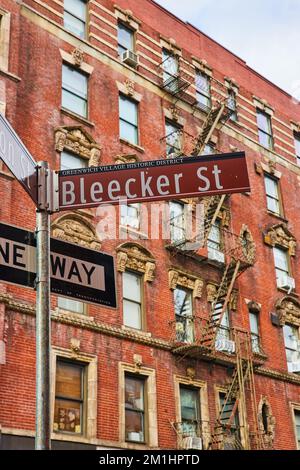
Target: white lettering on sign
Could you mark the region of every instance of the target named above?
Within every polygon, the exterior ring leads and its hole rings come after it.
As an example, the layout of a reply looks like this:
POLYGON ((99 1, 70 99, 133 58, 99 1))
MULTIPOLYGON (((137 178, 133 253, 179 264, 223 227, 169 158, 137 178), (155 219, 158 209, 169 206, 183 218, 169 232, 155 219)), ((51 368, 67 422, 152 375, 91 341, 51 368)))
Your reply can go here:
POLYGON ((75 284, 82 285, 99 290, 105 291, 105 282, 104 267, 91 263, 60 254, 51 252, 50 257, 51 277, 75 284))

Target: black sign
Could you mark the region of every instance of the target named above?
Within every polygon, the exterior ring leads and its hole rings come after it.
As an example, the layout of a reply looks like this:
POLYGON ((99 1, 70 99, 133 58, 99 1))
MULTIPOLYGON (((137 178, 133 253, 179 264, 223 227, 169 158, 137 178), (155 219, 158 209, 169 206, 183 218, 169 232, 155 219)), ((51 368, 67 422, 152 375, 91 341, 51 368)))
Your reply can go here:
MULTIPOLYGON (((70 297, 81 302, 99 304, 116 308, 116 296, 115 281, 114 260, 112 256, 104 253, 88 249, 74 244, 51 238, 50 243, 50 261, 51 293, 61 296, 70 297)), ((0 223, 0 280, 10 283, 27 287, 34 288, 36 276, 36 242, 34 233, 8 225, 0 223)))

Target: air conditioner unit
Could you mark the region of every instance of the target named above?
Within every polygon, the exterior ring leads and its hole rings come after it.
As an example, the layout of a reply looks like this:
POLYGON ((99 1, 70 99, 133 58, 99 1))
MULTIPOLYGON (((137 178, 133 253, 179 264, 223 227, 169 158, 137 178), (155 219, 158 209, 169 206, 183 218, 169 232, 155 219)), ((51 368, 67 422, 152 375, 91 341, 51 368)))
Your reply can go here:
POLYGON ((218 262, 219 263, 224 263, 225 261, 225 257, 224 253, 216 249, 208 247, 208 256, 209 260, 218 262))
POLYGON ((183 449, 191 449, 202 450, 202 438, 198 437, 185 437, 184 439, 183 437, 182 445, 183 449))
POLYGON ((138 64, 138 55, 133 52, 129 50, 126 50, 122 55, 122 62, 133 67, 136 67, 138 64))
POLYGON ((290 362, 292 363, 288 363, 288 371, 294 373, 300 372, 300 362, 290 362))
POLYGON ((234 353, 235 351, 235 342, 231 340, 223 338, 218 339, 217 337, 215 344, 215 349, 219 351, 222 351, 230 353, 234 353))
POLYGON ((295 279, 287 275, 283 275, 278 278, 277 279, 277 286, 280 288, 288 290, 289 292, 290 293, 292 289, 295 289, 295 279))

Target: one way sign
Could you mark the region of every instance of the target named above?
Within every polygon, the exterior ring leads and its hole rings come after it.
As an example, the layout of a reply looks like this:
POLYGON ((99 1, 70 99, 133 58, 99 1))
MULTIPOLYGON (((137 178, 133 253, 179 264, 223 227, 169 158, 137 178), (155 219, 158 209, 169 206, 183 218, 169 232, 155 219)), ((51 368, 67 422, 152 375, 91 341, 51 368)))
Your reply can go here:
MULTIPOLYGON (((71 298, 84 302, 104 305, 116 308, 116 298, 114 260, 111 255, 85 248, 56 239, 50 238, 50 262, 51 292, 57 295, 71 298)), ((36 242, 34 233, 8 225, 0 223, 0 281, 2 281, 27 287, 34 288, 36 273, 36 242)))

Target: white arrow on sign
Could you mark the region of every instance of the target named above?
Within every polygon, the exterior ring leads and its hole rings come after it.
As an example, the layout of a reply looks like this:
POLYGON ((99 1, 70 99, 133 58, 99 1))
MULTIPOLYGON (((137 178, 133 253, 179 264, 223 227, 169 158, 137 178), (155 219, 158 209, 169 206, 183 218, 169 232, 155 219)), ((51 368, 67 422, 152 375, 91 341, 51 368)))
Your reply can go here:
POLYGON ((37 170, 36 172, 37 165, 33 158, 12 127, 4 116, 0 112, 0 157, 5 164, 31 197, 33 201, 37 204, 37 170))

